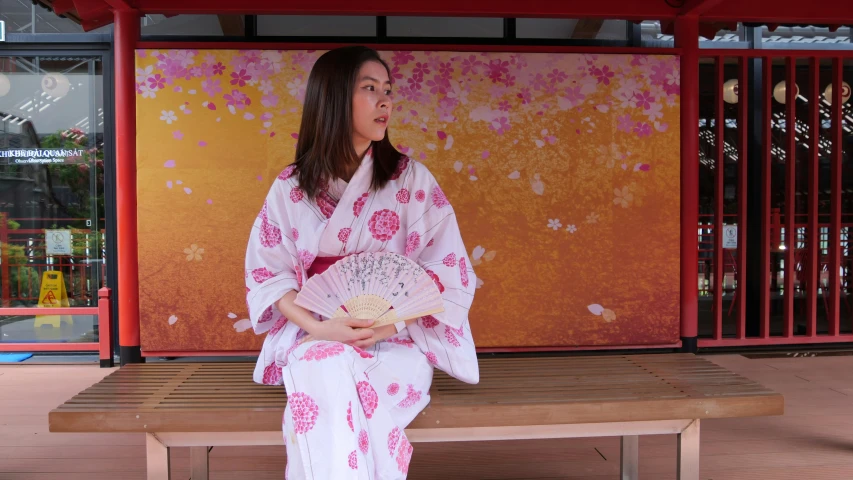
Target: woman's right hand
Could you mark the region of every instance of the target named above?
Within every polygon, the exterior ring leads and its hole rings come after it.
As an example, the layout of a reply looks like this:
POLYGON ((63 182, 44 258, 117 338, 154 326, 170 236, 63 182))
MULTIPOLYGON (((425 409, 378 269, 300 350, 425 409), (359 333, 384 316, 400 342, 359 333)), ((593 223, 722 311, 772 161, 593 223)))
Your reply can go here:
POLYGON ((369 328, 375 321, 371 319, 360 319, 349 317, 339 317, 316 323, 308 333, 312 340, 319 340, 334 341, 350 345, 354 344, 357 342, 369 339, 374 335, 374 330, 369 328))

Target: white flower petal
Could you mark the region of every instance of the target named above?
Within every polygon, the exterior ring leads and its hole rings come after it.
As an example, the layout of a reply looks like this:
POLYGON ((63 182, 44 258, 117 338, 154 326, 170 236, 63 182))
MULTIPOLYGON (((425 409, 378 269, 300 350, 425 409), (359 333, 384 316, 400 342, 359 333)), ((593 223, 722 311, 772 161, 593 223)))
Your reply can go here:
POLYGON ((241 333, 252 328, 251 320, 247 319, 242 319, 234 323, 233 328, 239 333, 241 333))

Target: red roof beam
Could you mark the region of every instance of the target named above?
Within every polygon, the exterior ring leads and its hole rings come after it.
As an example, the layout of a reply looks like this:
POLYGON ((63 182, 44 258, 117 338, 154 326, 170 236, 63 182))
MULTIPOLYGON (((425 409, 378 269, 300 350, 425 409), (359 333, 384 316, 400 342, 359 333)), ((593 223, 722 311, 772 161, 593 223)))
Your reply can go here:
POLYGON ((354 2, 350 0, 318 0, 311 2, 303 2, 275 0, 256 0, 252 2, 238 2, 231 0, 129 0, 129 4, 145 14, 250 14, 327 15, 444 16, 473 17, 493 17, 619 19, 638 21, 647 20, 674 19, 679 13, 679 8, 670 6, 663 1, 611 0, 607 2, 599 2, 584 0, 528 0, 522 3, 515 0, 470 0, 464 3, 457 0, 437 0, 413 2, 401 2, 397 0, 374 0, 368 3, 354 2))
POLYGON ((700 16, 724 2, 724 0, 686 0, 680 11, 680 15, 687 16, 700 16))
POLYGON ((735 21, 753 23, 821 25, 825 24, 834 25, 853 23, 853 3, 849 0, 751 0, 741 2, 727 1, 709 10, 700 16, 703 21, 735 21))
POLYGON ((74 8, 76 11, 79 18, 86 20, 93 20, 101 17, 105 14, 110 12, 109 5, 102 0, 73 0, 74 8))
POLYGON ((88 32, 104 26, 112 24, 114 21, 114 15, 112 11, 108 10, 88 19, 81 19, 81 24, 84 30, 84 31, 88 32))
POLYGON ((63 15, 74 12, 75 6, 73 0, 55 0, 49 4, 54 13, 58 15, 63 15))

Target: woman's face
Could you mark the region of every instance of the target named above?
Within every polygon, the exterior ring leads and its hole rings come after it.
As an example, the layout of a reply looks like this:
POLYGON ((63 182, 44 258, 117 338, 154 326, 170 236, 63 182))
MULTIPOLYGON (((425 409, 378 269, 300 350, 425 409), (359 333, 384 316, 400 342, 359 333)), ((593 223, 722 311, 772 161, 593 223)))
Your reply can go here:
POLYGON ((369 61, 361 66, 356 82, 356 86, 353 96, 353 142, 357 152, 361 154, 367 149, 372 141, 380 141, 384 138, 390 118, 392 106, 391 93, 391 81, 385 68, 381 63, 374 61, 369 61))

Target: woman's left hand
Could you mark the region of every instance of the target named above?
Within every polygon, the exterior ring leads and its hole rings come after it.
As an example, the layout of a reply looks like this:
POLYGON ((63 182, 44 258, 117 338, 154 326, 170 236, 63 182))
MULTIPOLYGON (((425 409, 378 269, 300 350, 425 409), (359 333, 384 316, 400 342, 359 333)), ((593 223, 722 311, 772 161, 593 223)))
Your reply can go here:
MULTIPOLYGON (((397 333, 396 326, 392 324, 379 327, 373 328, 373 335, 367 339, 355 341, 349 344, 363 350, 371 347, 377 343, 391 337, 397 333)), ((311 335, 307 335, 299 341, 299 344, 315 340, 311 335)))
POLYGON ((351 345, 365 350, 373 346, 377 343, 391 337, 397 333, 396 326, 392 324, 374 328, 373 336, 363 340, 359 340, 352 343, 351 345))

